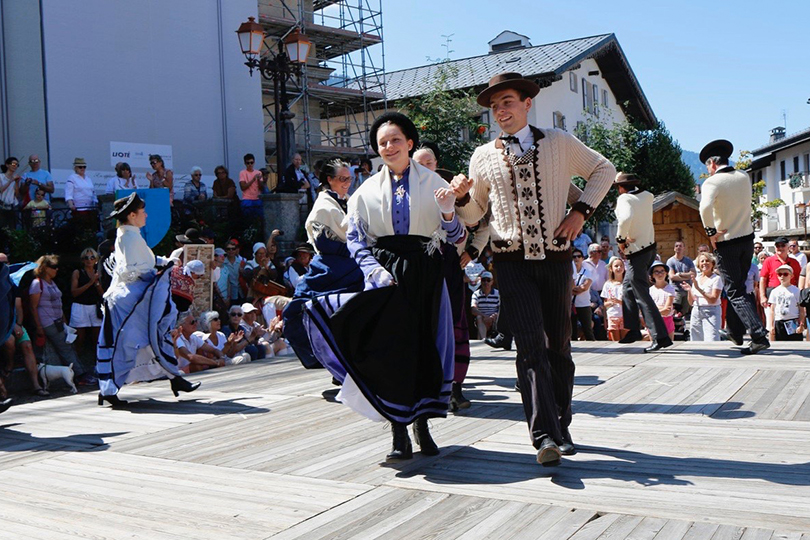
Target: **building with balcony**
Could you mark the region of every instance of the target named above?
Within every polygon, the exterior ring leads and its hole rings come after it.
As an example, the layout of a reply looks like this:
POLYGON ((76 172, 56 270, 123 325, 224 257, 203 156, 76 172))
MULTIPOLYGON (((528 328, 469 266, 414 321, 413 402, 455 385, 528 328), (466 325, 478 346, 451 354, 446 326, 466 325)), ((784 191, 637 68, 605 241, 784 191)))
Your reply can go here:
POLYGON ((767 242, 781 235, 806 241, 807 237, 808 204, 810 204, 810 128, 787 136, 783 127, 778 127, 771 130, 769 143, 752 151, 752 163, 749 171, 753 182, 765 182, 761 203, 781 199, 786 204, 775 208, 769 208, 760 223, 755 224, 758 239, 767 242))

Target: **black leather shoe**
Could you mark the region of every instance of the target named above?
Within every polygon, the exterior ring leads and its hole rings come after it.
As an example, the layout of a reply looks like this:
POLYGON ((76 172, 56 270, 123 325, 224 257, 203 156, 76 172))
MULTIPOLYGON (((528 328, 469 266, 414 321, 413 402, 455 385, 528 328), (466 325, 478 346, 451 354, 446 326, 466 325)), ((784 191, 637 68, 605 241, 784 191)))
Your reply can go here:
POLYGON ((127 400, 122 400, 116 395, 103 395, 99 393, 98 396, 98 405, 101 406, 106 402, 110 404, 114 408, 120 408, 128 404, 127 400))
POLYGON ((461 409, 466 409, 471 406, 471 402, 463 396, 461 384, 462 383, 454 382, 452 384, 451 396, 450 400, 451 410, 454 411, 461 409))
POLYGON ((743 338, 738 338, 733 335, 725 329, 721 329, 719 332, 721 339, 725 339, 730 341, 734 343, 735 345, 739 346, 743 346, 743 338))
POLYGON ((759 341, 753 341, 746 347, 741 350, 742 354, 748 355, 755 354, 766 349, 770 348, 770 342, 766 339, 759 341))
POLYGON ((170 380, 171 389, 175 397, 179 396, 179 392, 191 392, 197 389, 201 384, 201 382, 191 383, 187 380, 180 376, 176 376, 170 380))
POLYGON ((507 340, 503 334, 499 334, 493 338, 488 338, 484 339, 484 343, 488 345, 493 348, 501 348, 508 351, 511 350, 511 340, 507 340))
POLYGON ((412 444, 407 431, 407 427, 405 424, 397 423, 392 423, 393 444, 391 452, 386 457, 386 462, 396 462, 413 458, 412 444))
POLYGON ((628 344, 633 343, 642 339, 642 334, 638 331, 629 331, 625 336, 618 341, 621 344, 628 344))
POLYGON ((418 417, 413 425, 413 430, 415 442, 418 444, 423 455, 432 456, 438 455, 440 452, 438 447, 430 435, 427 418, 423 417, 418 417))
POLYGON ((560 447, 550 437, 546 436, 541 440, 540 445, 537 451, 537 462, 545 467, 556 466, 560 465, 561 455, 560 447))
POLYGON ((560 453, 564 456, 570 456, 576 454, 576 449, 571 437, 567 429, 563 429, 563 442, 559 446, 560 453))
POLYGON ((668 337, 662 337, 652 342, 651 346, 645 349, 645 353, 654 352, 673 345, 672 340, 668 337))

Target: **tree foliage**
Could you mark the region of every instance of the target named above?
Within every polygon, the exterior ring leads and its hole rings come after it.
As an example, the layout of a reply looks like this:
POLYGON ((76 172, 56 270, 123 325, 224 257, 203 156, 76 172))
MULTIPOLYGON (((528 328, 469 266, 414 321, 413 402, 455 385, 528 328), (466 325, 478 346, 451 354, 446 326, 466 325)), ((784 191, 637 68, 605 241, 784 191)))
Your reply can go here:
MULTIPOLYGON (((639 129, 629 121, 613 122, 609 116, 601 119, 591 115, 585 122, 577 126, 574 133, 583 143, 605 156, 621 172, 633 172, 640 178, 644 187, 655 195, 669 191, 676 191, 693 197, 695 184, 690 168, 681 160, 681 148, 668 131, 664 123, 659 121, 658 125, 652 130, 639 129)), ((592 229, 601 221, 615 222, 614 210, 617 193, 611 190, 586 225, 592 229)), ((574 180, 581 188, 584 184, 584 179, 578 178, 574 180)))
MULTIPOLYGON (((752 184, 752 198, 751 202, 752 214, 752 222, 755 223, 767 215, 767 208, 775 208, 786 204, 780 197, 771 201, 762 201, 766 184, 763 180, 752 184)), ((736 170, 746 170, 751 167, 752 159, 752 155, 750 151, 746 150, 741 150, 735 166, 736 170)))
POLYGON ((467 171, 469 160, 476 147, 487 142, 485 135, 488 130, 488 126, 481 124, 478 118, 482 109, 476 102, 474 94, 468 90, 447 90, 448 80, 458 75, 458 67, 439 62, 436 76, 429 92, 421 96, 405 100, 398 104, 414 123, 419 131, 420 140, 435 142, 440 149, 439 166, 455 173, 467 171))

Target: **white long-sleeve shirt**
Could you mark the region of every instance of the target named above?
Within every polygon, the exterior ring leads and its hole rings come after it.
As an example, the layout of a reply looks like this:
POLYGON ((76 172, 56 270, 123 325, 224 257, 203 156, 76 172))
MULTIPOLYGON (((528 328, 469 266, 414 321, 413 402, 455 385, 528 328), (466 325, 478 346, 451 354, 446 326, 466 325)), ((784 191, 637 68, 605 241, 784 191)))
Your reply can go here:
POLYGON ((653 201, 654 197, 649 191, 640 191, 633 193, 623 193, 617 198, 615 212, 618 224, 617 237, 633 240, 628 242, 625 251, 626 256, 632 254, 652 245, 655 241, 653 223, 653 201))
POLYGON ((74 173, 67 180, 65 186, 65 201, 73 201, 77 210, 91 210, 96 208, 97 202, 97 198, 94 192, 94 186, 91 179, 74 173))

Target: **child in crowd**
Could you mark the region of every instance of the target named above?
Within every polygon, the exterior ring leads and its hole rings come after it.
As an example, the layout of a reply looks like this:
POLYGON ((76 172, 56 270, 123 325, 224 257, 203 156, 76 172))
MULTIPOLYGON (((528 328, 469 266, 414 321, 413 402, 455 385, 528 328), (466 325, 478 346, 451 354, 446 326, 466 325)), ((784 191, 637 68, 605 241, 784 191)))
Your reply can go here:
POLYGON ((650 288, 650 294, 661 314, 670 339, 674 339, 674 312, 673 303, 676 292, 673 286, 669 283, 668 274, 668 268, 666 264, 660 261, 656 261, 650 268, 650 273, 652 284, 650 288))
POLYGON ((35 192, 35 199, 28 202, 24 209, 25 210, 30 212, 31 226, 34 228, 44 227, 46 224, 47 211, 51 209, 49 202, 45 198, 45 191, 41 188, 37 188, 35 192))
POLYGON ((622 299, 622 282, 624 278, 625 270, 624 262, 620 258, 613 256, 608 263, 608 280, 604 285, 601 296, 604 300, 604 305, 606 309, 607 328, 608 338, 612 341, 619 341, 628 331, 624 329, 623 322, 622 299))
POLYGON ((799 305, 800 293, 799 289, 790 283, 794 272, 791 265, 785 264, 778 267, 776 271, 780 284, 771 291, 768 300, 771 312, 771 318, 774 322, 774 326, 769 339, 779 341, 801 341, 804 334, 806 313, 804 308, 799 305))

